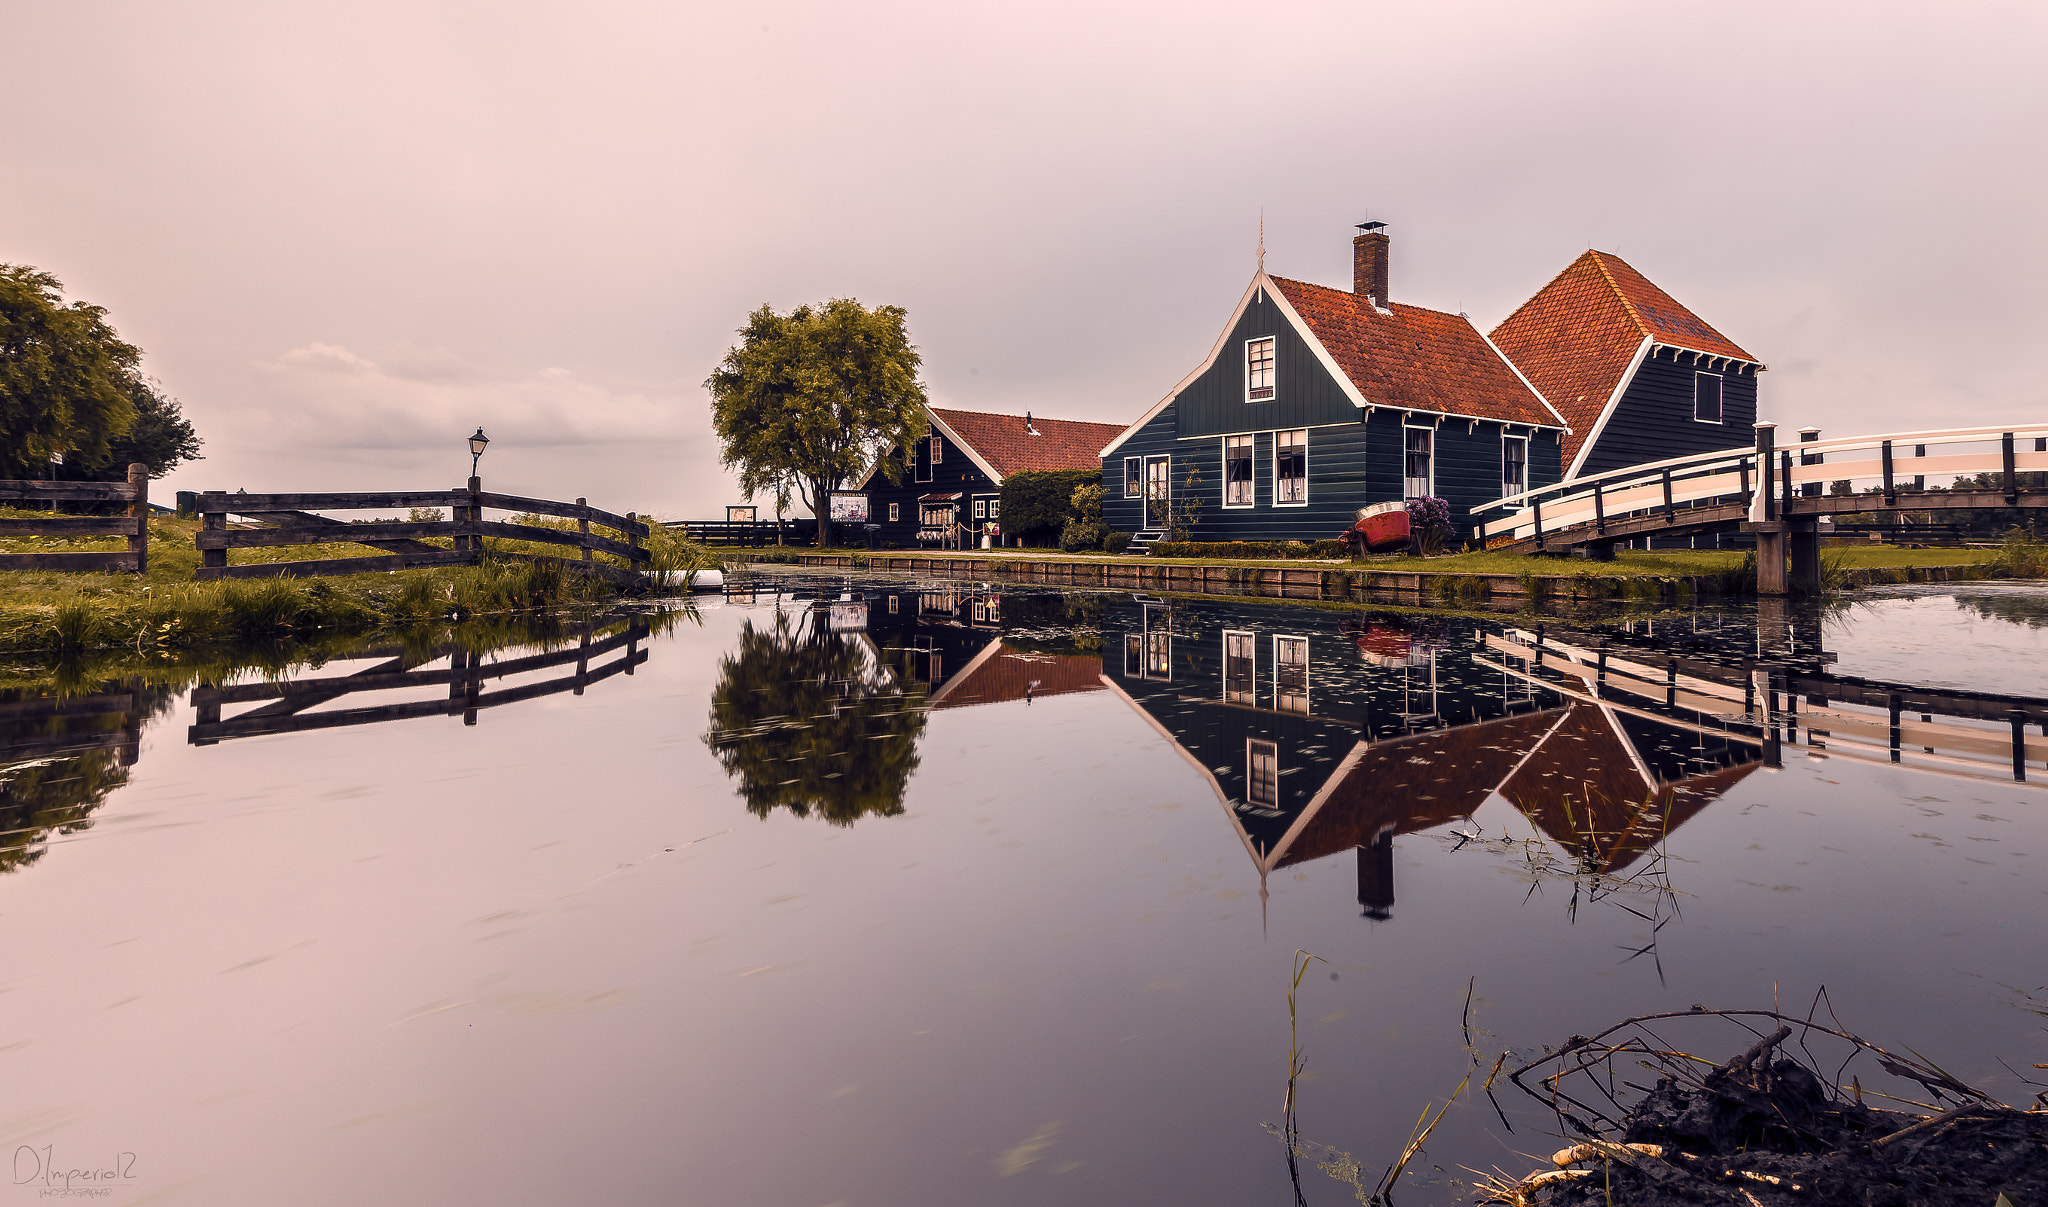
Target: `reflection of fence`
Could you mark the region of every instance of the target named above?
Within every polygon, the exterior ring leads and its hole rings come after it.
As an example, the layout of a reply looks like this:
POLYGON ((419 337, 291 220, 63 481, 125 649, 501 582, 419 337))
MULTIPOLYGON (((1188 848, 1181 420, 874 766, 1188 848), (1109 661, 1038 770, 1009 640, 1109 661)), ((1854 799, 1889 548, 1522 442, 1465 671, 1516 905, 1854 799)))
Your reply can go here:
POLYGON ((638 568, 652 559, 640 543, 650 529, 632 512, 622 516, 589 506, 583 498, 570 503, 482 492, 473 477, 468 488, 441 491, 266 494, 207 492, 198 500, 204 526, 194 539, 203 556, 198 578, 336 575, 475 563, 481 554, 483 536, 573 547, 579 556, 563 565, 634 587, 644 585, 638 568), (386 550, 388 555, 228 565, 228 549, 355 542, 386 550), (450 520, 349 523, 313 513, 322 510, 376 510, 450 507, 450 520), (482 519, 486 508, 576 520, 576 531, 482 519), (271 526, 230 530, 226 523, 230 514, 262 518, 271 526), (594 551, 615 555, 627 561, 626 569, 593 560, 594 551), (619 541, 591 533, 593 523, 622 532, 627 540, 619 541), (452 549, 427 542, 436 537, 452 539, 452 549))
POLYGON ((191 692, 198 718, 187 734, 193 745, 210 745, 226 739, 369 724, 420 717, 462 715, 466 724, 475 724, 479 710, 569 691, 580 696, 585 687, 620 673, 630 674, 649 655, 637 645, 648 636, 649 628, 639 623, 596 641, 586 632, 573 647, 486 663, 479 654, 449 644, 417 656, 389 650, 367 652, 370 657, 397 655, 352 675, 217 687, 201 685, 191 692), (446 698, 320 711, 310 711, 356 693, 445 686, 446 698), (544 681, 484 691, 486 681, 574 664, 572 673, 544 681), (256 703, 261 706, 225 720, 221 716, 223 706, 256 703), (413 668, 446 656, 450 663, 445 669, 421 670, 413 668), (591 664, 621 649, 622 656, 600 667, 591 664))
POLYGON ((84 696, 35 698, 0 702, 0 765, 71 755, 94 749, 119 750, 121 765, 130 767, 138 760, 143 708, 139 683, 129 680, 129 690, 84 696), (42 732, 6 734, 6 729, 35 724, 42 732), (105 724, 118 716, 120 728, 108 728, 105 724))
POLYGON ((1957 690, 1908 686, 1764 665, 1745 670, 1671 656, 1654 661, 1622 651, 1569 644, 1518 631, 1506 637, 1485 636, 1486 648, 1521 662, 1524 669, 1480 659, 1481 664, 1522 677, 1564 695, 1694 732, 1762 742, 1767 761, 1777 764, 1782 746, 1805 746, 1813 756, 1898 764, 1922 771, 1971 779, 2025 782, 2048 783, 2048 701, 1957 690))
POLYGON ((783 543, 808 543, 816 541, 816 520, 794 519, 780 522, 772 521, 684 521, 671 525, 682 530, 687 539, 709 545, 762 546, 776 544, 779 530, 783 543))
POLYGON ((0 569, 145 572, 147 527, 149 516, 147 468, 140 464, 130 464, 126 482, 0 481, 0 501, 107 502, 129 503, 127 516, 83 516, 0 518, 0 536, 19 535, 81 537, 127 537, 127 551, 22 553, 0 554, 0 569))

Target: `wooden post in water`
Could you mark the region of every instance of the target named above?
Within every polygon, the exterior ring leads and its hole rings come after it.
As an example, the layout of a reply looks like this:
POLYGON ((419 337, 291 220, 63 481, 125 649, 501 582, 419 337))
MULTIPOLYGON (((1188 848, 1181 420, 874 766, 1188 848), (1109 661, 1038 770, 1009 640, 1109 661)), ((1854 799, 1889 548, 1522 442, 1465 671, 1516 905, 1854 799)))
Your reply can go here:
POLYGON ((140 463, 130 463, 127 468, 127 482, 135 491, 129 513, 136 521, 136 533, 128 538, 128 546, 135 559, 135 574, 144 575, 147 571, 147 546, 149 515, 148 490, 149 480, 147 466, 140 463))

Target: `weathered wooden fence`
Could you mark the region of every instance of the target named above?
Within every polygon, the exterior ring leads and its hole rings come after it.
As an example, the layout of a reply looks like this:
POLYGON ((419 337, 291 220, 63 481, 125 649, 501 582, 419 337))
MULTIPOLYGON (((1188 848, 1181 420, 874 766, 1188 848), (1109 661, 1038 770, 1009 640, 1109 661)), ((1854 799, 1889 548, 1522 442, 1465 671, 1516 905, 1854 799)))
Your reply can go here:
POLYGON ((354 674, 224 686, 200 684, 190 693, 198 721, 187 730, 190 744, 205 746, 227 739, 352 726, 431 716, 462 716, 466 724, 475 725, 479 710, 565 692, 579 695, 589 686, 621 673, 628 675, 649 656, 639 645, 650 633, 648 626, 636 622, 615 633, 593 640, 593 633, 583 632, 575 646, 487 663, 477 653, 449 643, 422 652, 391 649, 365 651, 361 657, 390 657, 354 674), (447 697, 322 711, 310 711, 357 693, 446 686, 447 697), (573 671, 554 678, 485 692, 486 681, 573 665, 573 671), (222 706, 254 703, 260 706, 223 720, 222 706), (447 657, 447 668, 421 671, 415 667, 447 657), (609 663, 593 665, 616 651, 624 652, 609 663))
MULTIPOLYGON (((681 521, 671 525, 692 541, 709 545, 764 546, 776 544, 779 529, 782 542, 790 545, 815 542, 817 527, 815 520, 793 519, 778 523, 774 521, 681 521)), ((849 525, 857 535, 860 525, 849 525)))
MULTIPOLYGON (((650 530, 633 512, 620 516, 591 506, 581 497, 572 503, 484 492, 474 477, 467 488, 427 491, 262 494, 207 492, 198 497, 203 529, 194 538, 202 556, 199 579, 287 576, 304 577, 375 572, 422 567, 474 564, 484 554, 483 537, 560 545, 577 550, 577 558, 564 557, 563 565, 634 589, 646 585, 642 568, 652 557, 641 543, 650 530), (386 555, 228 565, 228 550, 353 542, 384 550, 386 555), (449 520, 347 522, 314 513, 321 511, 416 509, 448 507, 449 520), (576 520, 576 531, 483 519, 486 508, 576 520), (229 528, 230 515, 263 521, 268 527, 229 528), (623 542, 591 532, 593 523, 624 533, 623 542), (625 568, 594 560, 594 553, 608 553, 626 560, 625 568), (432 538, 452 538, 452 548, 429 543, 432 538)), ((498 551, 494 556, 520 558, 528 555, 498 551)))
POLYGON ((144 573, 147 567, 148 477, 146 465, 130 464, 125 482, 39 481, 0 480, 0 502, 120 502, 129 504, 127 516, 71 516, 0 518, 0 536, 25 535, 80 537, 126 536, 127 551, 20 553, 0 554, 0 569, 72 571, 110 571, 144 573))

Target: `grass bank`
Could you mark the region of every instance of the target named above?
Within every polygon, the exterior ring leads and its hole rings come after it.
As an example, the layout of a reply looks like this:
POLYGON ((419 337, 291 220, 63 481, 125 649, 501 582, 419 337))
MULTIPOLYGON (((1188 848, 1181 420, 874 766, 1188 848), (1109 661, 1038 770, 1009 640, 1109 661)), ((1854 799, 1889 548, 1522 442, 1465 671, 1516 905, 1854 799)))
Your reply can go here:
MULTIPOLYGON (((620 597, 617 587, 564 566, 555 545, 491 539, 485 542, 487 555, 532 554, 541 561, 489 556, 480 565, 304 579, 281 578, 192 581, 201 561, 194 543, 198 520, 165 519, 151 522, 147 575, 12 571, 0 573, 0 652, 66 657, 101 649, 168 658, 185 649, 322 636, 352 636, 373 631, 604 607, 620 597)), ((678 589, 691 571, 719 566, 719 557, 657 524, 647 541, 659 589, 678 589)), ((324 545, 235 551, 234 564, 377 556, 383 551, 340 540, 324 545)), ((57 552, 123 548, 122 540, 0 539, 3 552, 57 552)), ((533 517, 529 522, 566 525, 533 517)))

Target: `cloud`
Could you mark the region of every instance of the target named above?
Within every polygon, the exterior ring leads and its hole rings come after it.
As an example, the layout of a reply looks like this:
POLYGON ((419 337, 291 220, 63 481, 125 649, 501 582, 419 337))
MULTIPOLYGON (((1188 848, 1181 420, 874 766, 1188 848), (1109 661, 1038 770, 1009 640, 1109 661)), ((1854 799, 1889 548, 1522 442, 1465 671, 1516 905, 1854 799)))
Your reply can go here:
POLYGON ((374 359, 341 344, 313 342, 258 364, 263 401, 240 409, 235 423, 260 422, 274 440, 313 441, 332 449, 396 450, 445 444, 453 431, 482 425, 492 437, 527 444, 567 445, 693 439, 705 434, 706 401, 697 387, 661 390, 624 388, 557 367, 510 373, 475 364, 446 349, 402 346, 374 359))

